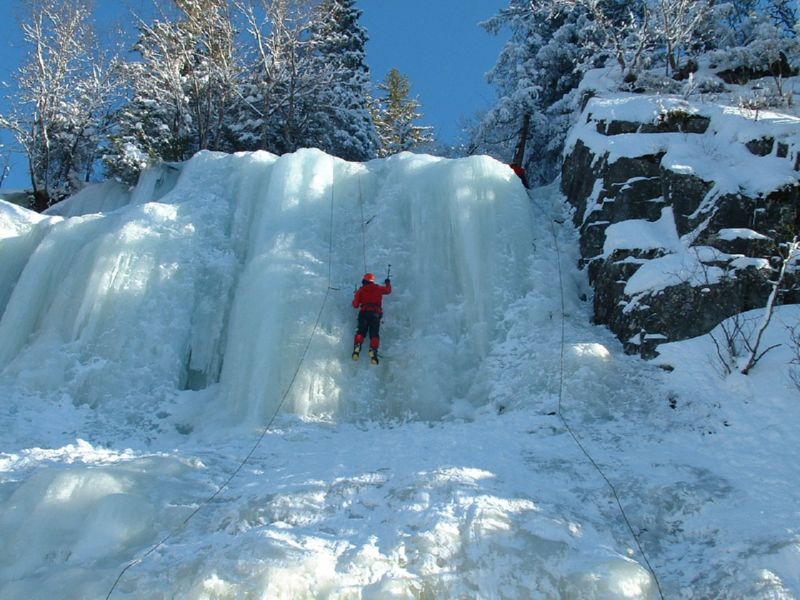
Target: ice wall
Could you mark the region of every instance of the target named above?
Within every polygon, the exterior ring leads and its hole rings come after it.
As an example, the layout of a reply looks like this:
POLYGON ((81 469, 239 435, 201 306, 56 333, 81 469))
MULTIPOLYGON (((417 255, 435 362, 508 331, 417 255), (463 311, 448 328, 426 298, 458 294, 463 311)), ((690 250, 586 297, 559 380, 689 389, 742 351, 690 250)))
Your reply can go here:
POLYGON ((0 200, 0 315, 4 310, 15 284, 30 256, 51 225, 59 219, 48 218, 10 203, 0 200))
POLYGON ((99 213, 107 213, 131 204, 139 204, 158 201, 173 189, 176 184, 183 167, 183 163, 166 163, 146 169, 141 175, 137 185, 132 189, 122 183, 112 179, 96 185, 88 186, 73 196, 54 205, 44 212, 48 215, 70 217, 99 213))
MULTIPOLYGON (((169 392, 185 387, 191 365, 192 341, 203 340, 198 346, 218 344, 222 326, 214 306, 229 291, 236 264, 226 226, 232 214, 228 180, 234 173, 226 169, 234 157, 205 154, 186 166, 186 184, 162 202, 126 206, 115 211, 70 218, 53 224, 33 251, 16 283, 0 322, 0 381, 20 392, 42 395, 65 394, 77 403, 114 408, 127 405, 133 415, 155 407, 169 392)), ((202 367, 210 372, 214 365, 209 363, 202 367)))
POLYGON ((48 222, 47 227, 19 227, 0 240, 4 256, 13 244, 26 249, 12 251, 24 268, 0 272, 0 294, 8 297, 0 322, 0 383, 34 395, 66 394, 73 402, 121 411, 132 419, 189 389, 207 389, 208 407, 219 418, 262 422, 278 408, 320 418, 355 418, 406 415, 437 419, 457 406, 478 406, 487 401, 486 381, 477 381, 477 368, 503 337, 505 308, 530 290, 531 215, 526 195, 508 167, 484 156, 453 160, 407 154, 363 164, 345 162, 309 149, 278 158, 266 153, 227 155, 201 152, 179 170, 169 167, 147 173, 124 202, 117 189, 113 201, 104 202, 97 190, 84 192, 92 207, 114 209, 48 222), (383 279, 390 262, 395 292, 385 300, 386 315, 382 331, 384 361, 377 367, 349 360, 356 313, 349 303, 365 268, 383 279))

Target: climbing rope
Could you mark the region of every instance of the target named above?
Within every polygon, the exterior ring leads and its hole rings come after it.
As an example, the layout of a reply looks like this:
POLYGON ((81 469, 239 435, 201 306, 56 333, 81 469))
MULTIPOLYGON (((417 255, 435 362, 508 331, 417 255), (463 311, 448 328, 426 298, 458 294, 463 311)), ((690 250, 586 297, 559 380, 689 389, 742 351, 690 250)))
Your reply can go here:
POLYGON ((359 192, 358 195, 361 218, 362 247, 363 263, 364 268, 363 272, 367 273, 366 246, 366 226, 369 222, 365 222, 364 213, 361 180, 361 176, 359 173, 358 180, 358 188, 359 192))
POLYGON ((332 287, 332 258, 333 236, 334 187, 332 178, 331 191, 329 244, 328 256, 327 288, 313 327, 293 374, 277 406, 255 442, 247 454, 222 484, 218 486, 217 490, 195 508, 186 518, 159 541, 151 547, 140 557, 132 561, 122 569, 106 596, 106 600, 108 600, 127 571, 142 562, 168 541, 177 535, 202 509, 208 505, 225 490, 254 454, 262 442, 284 404, 295 382, 301 367, 306 358, 313 339, 319 327, 322 315, 331 291, 339 289, 332 287))
POLYGON ((664 600, 664 596, 658 577, 647 556, 621 502, 621 500, 616 488, 596 461, 589 452, 568 422, 564 415, 562 407, 564 394, 565 330, 565 297, 563 281, 563 273, 560 248, 555 228, 552 219, 538 203, 532 203, 537 207, 548 222, 556 251, 560 297, 560 354, 557 416, 579 449, 602 478, 609 489, 613 497, 624 522, 632 537, 642 557, 644 562, 654 581, 660 598, 664 600))

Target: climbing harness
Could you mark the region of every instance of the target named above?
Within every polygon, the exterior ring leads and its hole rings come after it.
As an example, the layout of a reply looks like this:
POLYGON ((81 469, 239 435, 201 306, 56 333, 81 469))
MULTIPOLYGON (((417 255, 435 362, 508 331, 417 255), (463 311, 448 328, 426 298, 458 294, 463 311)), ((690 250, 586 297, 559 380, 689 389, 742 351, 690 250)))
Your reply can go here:
POLYGON ((561 255, 556 232, 551 218, 539 204, 531 202, 537 207, 548 222, 556 251, 560 297, 560 348, 559 381, 557 415, 564 427, 580 450, 604 481, 611 493, 627 528, 633 538, 647 568, 653 578, 660 598, 664 600, 664 595, 657 575, 649 560, 627 515, 615 486, 592 456, 569 424, 563 412, 562 407, 564 392, 565 325, 565 301, 561 255))
POLYGON ((332 178, 331 191, 329 244, 328 253, 327 288, 313 327, 293 374, 276 408, 253 445, 247 454, 222 484, 218 486, 217 490, 195 508, 186 518, 159 541, 148 549, 142 556, 132 561, 122 569, 107 594, 106 600, 108 600, 127 571, 142 562, 168 541, 174 537, 205 507, 224 491, 252 457, 264 439, 285 402, 295 382, 301 367, 306 358, 313 339, 316 334, 327 302, 331 292, 339 288, 332 287, 332 256, 333 234, 334 194, 333 176, 332 178))

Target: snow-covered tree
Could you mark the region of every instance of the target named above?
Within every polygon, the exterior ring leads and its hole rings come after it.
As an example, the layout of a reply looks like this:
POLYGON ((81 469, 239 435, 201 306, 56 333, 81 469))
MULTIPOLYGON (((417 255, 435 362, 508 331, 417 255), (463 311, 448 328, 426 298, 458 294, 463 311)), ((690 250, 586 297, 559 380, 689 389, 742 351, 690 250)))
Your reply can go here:
POLYGON ((100 51, 92 30, 91 22, 92 6, 88 0, 29 0, 28 16, 21 26, 29 51, 16 75, 19 92, 9 99, 12 111, 0 118, 0 126, 13 131, 17 141, 27 155, 36 209, 42 210, 79 189, 90 179, 110 120, 111 107, 117 99, 120 89, 116 60, 107 53, 100 51))
POLYGON ((185 21, 181 24, 188 34, 186 40, 195 42, 186 54, 194 61, 185 65, 187 82, 190 87, 190 105, 198 149, 225 149, 226 114, 236 100, 235 91, 241 70, 236 55, 236 34, 228 0, 175 0, 178 7, 185 15, 185 21))
POLYGON ((775 25, 781 28, 789 37, 796 37, 800 32, 800 9, 796 0, 769 0, 767 3, 766 11, 775 25))
POLYGON ((11 157, 7 147, 3 144, 0 144, 0 188, 2 188, 4 182, 10 172, 11 166, 11 157))
MULTIPOLYGON (((728 39, 728 35, 735 37, 739 36, 743 27, 749 22, 751 15, 755 14, 759 4, 759 0, 729 0, 726 2, 722 3, 715 8, 715 17, 721 24, 720 31, 726 33, 726 39, 721 40, 720 47, 734 42, 728 39)), ((736 41, 740 43, 744 41, 740 38, 736 41)))
MULTIPOLYGON (((599 35, 598 44, 593 50, 598 56, 604 50, 610 52, 623 74, 626 80, 633 80, 646 59, 646 51, 650 44, 652 36, 651 17, 652 8, 648 0, 632 2, 625 0, 568 0, 577 9, 583 9, 589 13, 591 20, 584 25, 585 30, 591 29, 593 34, 599 35)), ((593 39, 594 35, 585 38, 593 39)))
POLYGON ((743 68, 775 76, 777 64, 776 88, 781 96, 781 77, 798 59, 796 37, 786 33, 785 24, 797 16, 783 0, 731 0, 722 3, 706 0, 509 0, 508 6, 483 25, 491 34, 508 29, 510 36, 488 78, 498 91, 497 101, 482 117, 472 131, 470 151, 483 151, 509 162, 526 141, 528 150, 522 160, 532 184, 546 183, 557 174, 563 141, 578 108, 575 90, 587 69, 603 66, 614 67, 620 72, 620 88, 667 90, 680 70, 700 54, 716 48, 720 51, 712 57, 721 68, 743 68), (655 75, 655 68, 663 69, 663 75, 655 75))
POLYGON ((505 28, 512 32, 488 78, 497 87, 498 101, 483 116, 473 130, 470 152, 485 152, 510 163, 520 143, 520 134, 525 133, 528 149, 522 160, 532 184, 539 184, 550 180, 556 174, 562 145, 575 110, 572 95, 586 69, 611 55, 604 49, 592 15, 585 5, 575 2, 511 0, 508 7, 483 25, 492 34, 505 28), (522 128, 527 115, 529 127, 522 128))
POLYGON ((641 70, 655 63, 663 64, 670 75, 680 68, 684 60, 705 48, 710 41, 711 31, 709 27, 714 8, 718 3, 714 0, 639 0, 632 2, 625 0, 536 0, 531 6, 549 7, 550 12, 564 12, 565 8, 585 11, 589 18, 581 25, 583 38, 588 41, 596 61, 604 61, 606 56, 612 58, 628 82, 634 82, 641 70))
POLYGON ((800 40, 772 21, 768 15, 753 13, 741 24, 736 36, 731 37, 728 44, 710 53, 709 57, 721 76, 730 82, 744 83, 754 77, 770 76, 775 86, 771 89, 761 91, 759 98, 742 99, 744 102, 755 103, 760 106, 780 106, 792 102, 792 92, 784 89, 784 79, 793 73, 800 60, 800 40))
POLYGON ((264 149, 278 153, 290 152, 302 147, 318 147, 332 154, 351 160, 363 160, 374 156, 376 140, 368 108, 369 72, 365 60, 366 33, 358 22, 361 12, 352 0, 262 0, 256 5, 244 0, 236 0, 253 43, 253 51, 247 60, 247 72, 240 85, 240 102, 233 127, 236 144, 246 149, 264 149))
POLYGON ((366 32, 359 22, 361 11, 355 5, 355 0, 323 0, 317 8, 310 34, 310 47, 312 54, 312 71, 326 73, 330 75, 330 84, 320 89, 313 105, 309 134, 314 145, 334 155, 350 160, 362 161, 374 157, 378 143, 371 117, 369 107, 370 75, 365 56, 366 32))
POLYGON ((235 52, 235 31, 226 0, 174 0, 180 16, 178 21, 158 20, 149 25, 139 21, 139 39, 134 47, 141 60, 128 62, 125 68, 132 91, 130 100, 118 110, 111 151, 104 157, 109 169, 117 177, 130 181, 149 163, 161 160, 184 160, 201 149, 225 150, 229 149, 227 116, 237 101, 235 94, 239 69, 235 52))
POLYGON ((383 94, 374 99, 372 106, 372 115, 379 141, 379 156, 388 156, 433 142, 433 132, 431 127, 423 126, 416 124, 423 115, 419 112, 420 102, 411 96, 411 85, 408 77, 393 68, 389 72, 384 81, 377 86, 383 94))
POLYGON ((254 44, 252 54, 246 57, 246 69, 240 85, 240 101, 232 128, 235 142, 242 149, 261 149, 280 154, 310 145, 309 133, 314 100, 333 81, 332 74, 318 69, 318 64, 311 60, 311 44, 308 33, 312 23, 313 5, 312 0, 260 0, 258 6, 249 1, 237 0, 236 4, 242 15, 254 44))
POLYGON ((665 64, 668 75, 679 70, 685 57, 697 54, 696 49, 704 49, 711 40, 705 39, 711 32, 708 26, 713 10, 713 3, 706 0, 659 0, 654 4, 653 26, 655 42, 663 46, 666 59, 665 64))

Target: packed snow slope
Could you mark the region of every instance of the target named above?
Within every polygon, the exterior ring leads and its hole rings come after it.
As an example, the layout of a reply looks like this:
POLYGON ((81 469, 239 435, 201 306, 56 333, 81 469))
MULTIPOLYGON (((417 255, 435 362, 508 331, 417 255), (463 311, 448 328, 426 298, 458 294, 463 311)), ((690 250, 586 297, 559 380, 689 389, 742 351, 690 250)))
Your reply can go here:
MULTIPOLYGON (((722 378, 714 371, 707 339, 669 345, 660 360, 672 373, 624 355, 608 331, 590 326, 584 277, 576 269, 576 236, 555 186, 533 191, 533 203, 509 168, 487 157, 450 160, 407 154, 364 164, 348 163, 308 149, 291 155, 201 153, 184 165, 169 165, 147 172, 132 192, 112 182, 88 189, 42 217, 0 201, 0 598, 277 599, 792 598, 800 596, 797 447, 800 406, 788 377, 789 345, 767 355, 749 378, 722 378), (383 278, 390 263, 394 292, 386 298, 380 366, 350 360, 355 314, 349 300, 365 269, 383 278)), ((798 312, 787 306, 769 331, 769 344, 787 341, 780 323, 797 322, 798 312)))

